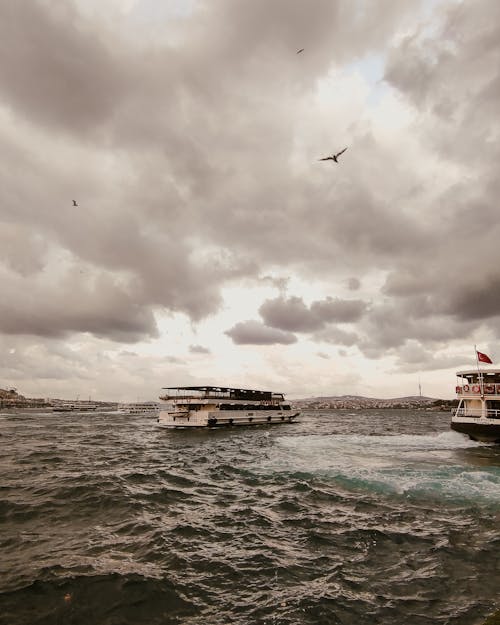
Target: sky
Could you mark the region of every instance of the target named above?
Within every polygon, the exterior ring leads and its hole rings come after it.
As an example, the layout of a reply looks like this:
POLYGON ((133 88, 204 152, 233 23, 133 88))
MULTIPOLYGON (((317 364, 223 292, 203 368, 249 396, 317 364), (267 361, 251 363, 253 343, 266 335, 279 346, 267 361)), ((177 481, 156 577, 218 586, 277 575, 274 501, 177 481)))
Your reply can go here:
POLYGON ((493 0, 115 0, 0 0, 0 388, 15 388, 25 396, 131 401, 156 399, 164 386, 204 384, 273 390, 292 398, 346 394, 385 398, 419 394, 452 399, 457 370, 475 367, 474 345, 498 363, 500 356, 500 241, 499 196, 500 3, 493 0), (338 162, 318 160, 345 149, 338 162))

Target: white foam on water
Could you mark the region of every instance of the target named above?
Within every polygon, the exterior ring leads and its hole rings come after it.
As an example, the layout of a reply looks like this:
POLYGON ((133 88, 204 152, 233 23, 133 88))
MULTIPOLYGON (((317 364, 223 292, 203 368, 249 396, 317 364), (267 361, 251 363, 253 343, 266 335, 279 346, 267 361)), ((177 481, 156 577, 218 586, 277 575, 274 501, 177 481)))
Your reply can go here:
POLYGON ((284 436, 276 439, 277 445, 267 468, 275 471, 302 472, 323 475, 370 490, 379 490, 402 494, 432 493, 449 498, 465 500, 485 500, 492 503, 500 503, 500 468, 493 457, 490 463, 484 461, 478 466, 477 457, 466 454, 468 449, 473 453, 485 445, 470 440, 460 434, 451 431, 433 435, 397 435, 393 436, 335 435, 292 437, 284 436))

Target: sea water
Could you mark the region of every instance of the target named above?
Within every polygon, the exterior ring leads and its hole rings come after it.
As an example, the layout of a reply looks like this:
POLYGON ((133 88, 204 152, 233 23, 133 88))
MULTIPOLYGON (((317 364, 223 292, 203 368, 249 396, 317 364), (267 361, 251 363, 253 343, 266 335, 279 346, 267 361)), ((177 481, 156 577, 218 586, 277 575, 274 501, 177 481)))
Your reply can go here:
POLYGON ((498 607, 500 500, 500 447, 476 443, 450 430, 448 413, 406 410, 304 412, 298 424, 190 431, 172 431, 159 428, 153 415, 35 413, 0 413, 0 624, 59 624, 287 624, 445 624, 476 625, 498 607))

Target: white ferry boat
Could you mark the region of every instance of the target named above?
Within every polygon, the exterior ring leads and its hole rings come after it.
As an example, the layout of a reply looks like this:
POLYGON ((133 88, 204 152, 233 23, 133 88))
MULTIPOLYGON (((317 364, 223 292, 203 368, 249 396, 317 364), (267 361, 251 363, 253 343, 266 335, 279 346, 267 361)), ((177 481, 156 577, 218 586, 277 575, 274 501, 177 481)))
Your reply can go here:
POLYGON ((86 402, 88 403, 60 403, 52 406, 52 412, 83 412, 96 411, 98 407, 97 404, 86 402))
POLYGON ((293 410, 282 394, 265 391, 224 387, 204 386, 188 386, 184 387, 169 387, 163 388, 168 392, 159 399, 170 404, 170 408, 159 412, 158 423, 162 426, 169 428, 188 428, 236 426, 246 426, 268 424, 281 424, 294 422, 300 413, 293 410))
POLYGON ((451 429, 466 434, 473 440, 495 443, 500 443, 500 369, 491 369, 480 371, 476 369, 457 372, 457 378, 460 378, 460 383, 455 387, 459 403, 451 421, 451 429))

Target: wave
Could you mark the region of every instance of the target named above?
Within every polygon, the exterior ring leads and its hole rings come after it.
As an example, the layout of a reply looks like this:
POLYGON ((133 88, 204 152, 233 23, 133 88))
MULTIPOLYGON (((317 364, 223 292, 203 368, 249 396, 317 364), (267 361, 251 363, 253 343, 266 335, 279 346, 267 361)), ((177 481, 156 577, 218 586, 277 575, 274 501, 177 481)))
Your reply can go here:
POLYGON ((55 623, 97 623, 104 625, 119 623, 124 625, 153 624, 177 624, 196 611, 196 606, 181 595, 172 582, 167 579, 147 578, 137 574, 122 575, 116 574, 69 577, 56 577, 46 580, 37 580, 28 585, 10 592, 0 594, 0 611, 6 623, 16 623, 16 625, 51 625, 55 623))
POLYGON ((391 436, 383 435, 314 435, 298 437, 283 436, 276 439, 277 449, 271 460, 261 467, 272 471, 299 474, 320 475, 334 479, 345 487, 404 495, 442 496, 462 502, 488 502, 496 505, 500 504, 500 457, 497 449, 469 440, 457 433, 449 431, 433 435, 419 435, 403 434, 391 436))

